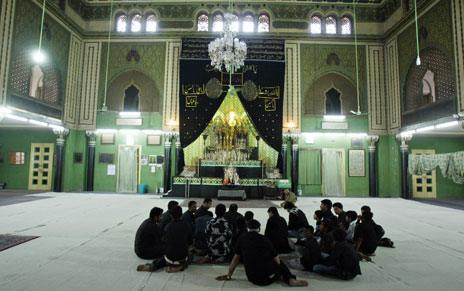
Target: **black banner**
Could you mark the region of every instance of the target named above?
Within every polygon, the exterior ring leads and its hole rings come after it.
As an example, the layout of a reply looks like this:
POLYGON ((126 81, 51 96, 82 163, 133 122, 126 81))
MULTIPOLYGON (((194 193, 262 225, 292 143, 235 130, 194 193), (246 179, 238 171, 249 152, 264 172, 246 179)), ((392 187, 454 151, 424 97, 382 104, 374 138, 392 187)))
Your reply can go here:
POLYGON ((283 96, 285 71, 284 52, 284 42, 280 40, 272 40, 260 39, 251 41, 247 39, 248 52, 244 67, 231 76, 225 72, 219 72, 210 66, 210 61, 207 57, 207 45, 211 39, 185 39, 183 43, 180 65, 180 137, 182 149, 196 140, 206 128, 222 102, 227 92, 230 83, 235 87, 242 103, 258 133, 266 143, 279 152, 282 144, 283 96), (253 59, 248 58, 249 54, 253 59))

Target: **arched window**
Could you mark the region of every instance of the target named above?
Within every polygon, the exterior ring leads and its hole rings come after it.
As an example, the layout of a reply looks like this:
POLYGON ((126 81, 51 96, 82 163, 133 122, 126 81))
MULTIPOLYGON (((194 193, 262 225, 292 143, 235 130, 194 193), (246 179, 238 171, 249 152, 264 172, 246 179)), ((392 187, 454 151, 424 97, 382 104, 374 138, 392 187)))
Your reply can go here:
POLYGON ((339 91, 334 88, 332 88, 326 92, 326 114, 331 115, 338 115, 342 114, 341 107, 341 102, 340 98, 341 94, 339 91))
POLYGON ((340 21, 341 27, 341 34, 343 35, 347 35, 352 34, 352 27, 350 18, 346 17, 342 17, 340 21))
POLYGON ((233 14, 231 25, 231 30, 235 32, 239 32, 240 25, 239 24, 239 19, 237 15, 233 14))
POLYGON ((209 20, 208 15, 204 14, 202 14, 198 16, 197 23, 197 31, 208 31, 209 27, 209 20))
POLYGON ((258 32, 269 32, 270 25, 270 21, 269 17, 265 14, 261 14, 258 19, 258 32))
POLYGON ((422 94, 423 96, 422 105, 430 104, 431 103, 436 102, 435 83, 435 77, 433 72, 429 70, 427 70, 422 80, 422 94))
POLYGON ((213 18, 212 28, 213 32, 222 32, 224 27, 224 23, 222 14, 215 14, 213 18))
POLYGON ((325 23, 326 33, 329 34, 336 34, 337 32, 337 26, 335 17, 331 16, 330 16, 326 18, 325 23))
POLYGON ((116 30, 119 32, 126 32, 127 30, 127 16, 123 14, 117 17, 116 26, 116 30))
POLYGON ((140 14, 136 14, 132 17, 131 24, 131 32, 140 32, 142 27, 142 16, 140 14))
POLYGON ((125 91, 124 102, 124 111, 139 111, 139 90, 134 85, 130 85, 125 91))
POLYGON ((316 16, 312 16, 311 19, 310 28, 310 32, 313 34, 320 34, 322 29, 322 22, 320 17, 316 16))
POLYGON ((156 16, 153 14, 151 14, 147 16, 146 21, 146 28, 145 26, 146 32, 156 32, 157 30, 157 25, 156 16))
POLYGON ((242 22, 242 28, 243 32, 254 32, 255 23, 254 18, 252 15, 245 15, 242 22))

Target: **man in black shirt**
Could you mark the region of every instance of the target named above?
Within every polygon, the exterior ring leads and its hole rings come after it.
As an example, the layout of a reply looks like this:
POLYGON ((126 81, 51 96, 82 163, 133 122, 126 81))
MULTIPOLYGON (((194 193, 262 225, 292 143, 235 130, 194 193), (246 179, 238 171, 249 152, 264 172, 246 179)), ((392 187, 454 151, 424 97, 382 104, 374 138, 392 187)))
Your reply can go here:
POLYGON ((229 206, 229 210, 224 214, 224 217, 229 223, 232 227, 235 235, 237 229, 237 220, 244 217, 243 216, 242 214, 238 212, 238 205, 234 203, 229 206))
POLYGON ((309 224, 305 215, 305 214, 292 203, 287 201, 284 205, 284 209, 286 209, 287 210, 289 214, 288 233, 290 237, 295 237, 299 239, 304 239, 303 231, 304 229, 305 228, 309 226, 309 224))
POLYGON ((321 202, 320 209, 322 212, 322 220, 327 220, 334 224, 336 224, 337 220, 337 217, 333 214, 331 210, 332 208, 332 201, 329 199, 323 199, 321 202))
POLYGON ((208 198, 205 198, 203 201, 202 205, 198 208, 195 214, 195 218, 198 218, 207 214, 208 210, 212 207, 212 199, 208 198))
POLYGON ((248 280, 252 283, 261 286, 267 286, 280 279, 292 286, 307 286, 307 281, 297 280, 284 263, 280 259, 271 242, 264 236, 259 234, 260 228, 260 223, 255 220, 251 220, 248 224, 248 232, 242 235, 238 241, 233 259, 229 267, 229 271, 227 275, 220 276, 215 279, 220 280, 230 280, 236 268, 242 259, 248 280))
POLYGON ((163 214, 160 219, 160 227, 162 232, 164 232, 165 227, 169 224, 172 219, 172 215, 171 212, 172 208, 178 205, 178 203, 179 202, 172 200, 168 202, 168 210, 165 212, 163 214))
POLYGON ((270 207, 268 210, 269 219, 268 219, 265 230, 265 235, 271 242, 278 253, 289 253, 293 251, 290 247, 288 240, 288 229, 287 224, 284 218, 280 216, 276 207, 270 207))
POLYGON ((304 230, 304 234, 306 239, 305 240, 304 246, 302 250, 302 255, 300 259, 301 264, 305 270, 311 271, 313 270, 313 266, 319 263, 321 259, 321 250, 318 242, 314 237, 314 227, 310 226, 304 230))
POLYGON ((337 217, 337 224, 340 228, 344 229, 345 227, 345 219, 346 213, 344 212, 342 203, 338 202, 335 202, 333 205, 333 209, 337 217))
POLYGON ((195 228, 195 213, 197 208, 197 204, 196 201, 192 201, 194 200, 190 201, 189 200, 187 212, 186 210, 181 218, 182 220, 186 222, 190 225, 192 229, 192 233, 194 232, 195 228))
POLYGON ((171 208, 172 221, 166 226, 163 238, 165 242, 166 248, 165 256, 162 259, 153 261, 151 264, 139 265, 137 268, 138 271, 154 271, 165 266, 167 266, 166 272, 177 272, 182 271, 187 267, 189 256, 188 249, 192 239, 192 234, 190 226, 186 222, 181 220, 182 212, 182 208, 178 205, 171 208))
POLYGON ((135 252, 137 256, 143 259, 153 259, 161 257, 164 253, 165 249, 164 244, 162 241, 162 234, 160 229, 157 223, 160 221, 160 217, 163 212, 162 208, 154 207, 150 212, 150 216, 141 224, 136 233, 134 247, 135 252))
POLYGON ((378 238, 376 233, 375 226, 372 220, 373 215, 372 212, 363 212, 360 221, 355 228, 354 236, 353 240, 357 251, 359 252, 362 257, 364 257, 364 255, 369 256, 374 254, 378 244, 378 238))
POLYGON ((313 266, 313 271, 317 273, 332 275, 337 277, 341 279, 348 280, 352 279, 361 273, 359 263, 359 258, 357 254, 352 245, 345 240, 346 234, 344 230, 337 228, 332 232, 335 244, 328 258, 325 259, 322 264, 317 264, 313 266))

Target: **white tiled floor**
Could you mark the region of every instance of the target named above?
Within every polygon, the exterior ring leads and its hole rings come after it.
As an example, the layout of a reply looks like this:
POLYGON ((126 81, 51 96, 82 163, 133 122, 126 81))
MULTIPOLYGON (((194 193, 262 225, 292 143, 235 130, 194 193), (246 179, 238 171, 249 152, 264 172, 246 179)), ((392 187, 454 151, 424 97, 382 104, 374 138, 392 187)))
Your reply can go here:
MULTIPOLYGON (((37 196, 54 196, 50 198, 0 207, 0 233, 31 235, 40 235, 40 238, 0 252, 0 291, 27 290, 108 290, 115 291, 138 290, 222 290, 261 289, 247 282, 242 266, 237 270, 234 280, 229 282, 216 282, 213 277, 226 272, 227 266, 190 266, 184 273, 170 274, 159 272, 153 274, 136 272, 135 267, 144 261, 137 258, 133 252, 133 240, 136 229, 153 206, 166 207, 168 200, 151 196, 106 194, 63 194, 44 193, 37 196)), ((366 203, 372 207, 376 221, 384 226, 388 237, 395 241, 396 249, 379 248, 373 263, 361 263, 363 275, 348 282, 339 281, 304 272, 295 272, 298 276, 309 280, 311 290, 460 290, 464 284, 464 211, 450 209, 399 199, 380 199, 340 198, 346 209, 358 209, 366 203)), ((319 205, 319 198, 301 198, 297 203, 310 218, 319 205)), ((263 225, 266 218, 266 208, 252 210, 263 225)), ((275 284, 265 289, 285 289, 285 285, 275 284)), ((281 215, 287 215, 280 209, 281 215)))

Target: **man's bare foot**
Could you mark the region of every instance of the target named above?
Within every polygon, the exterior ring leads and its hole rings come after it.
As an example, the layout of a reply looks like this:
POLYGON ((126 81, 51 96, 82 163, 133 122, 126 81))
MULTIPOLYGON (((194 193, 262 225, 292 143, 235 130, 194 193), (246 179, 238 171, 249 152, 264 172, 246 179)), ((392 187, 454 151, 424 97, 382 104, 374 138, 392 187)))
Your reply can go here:
POLYGON ((137 271, 139 271, 152 272, 153 270, 153 265, 150 263, 146 263, 148 264, 138 265, 137 267, 137 271))
POLYGON ((308 286, 308 282, 304 280, 290 279, 288 283, 289 286, 294 287, 303 287, 308 286))
POLYGON ((180 272, 184 270, 184 267, 182 266, 169 266, 167 267, 166 268, 166 272, 169 273, 173 273, 180 272))

